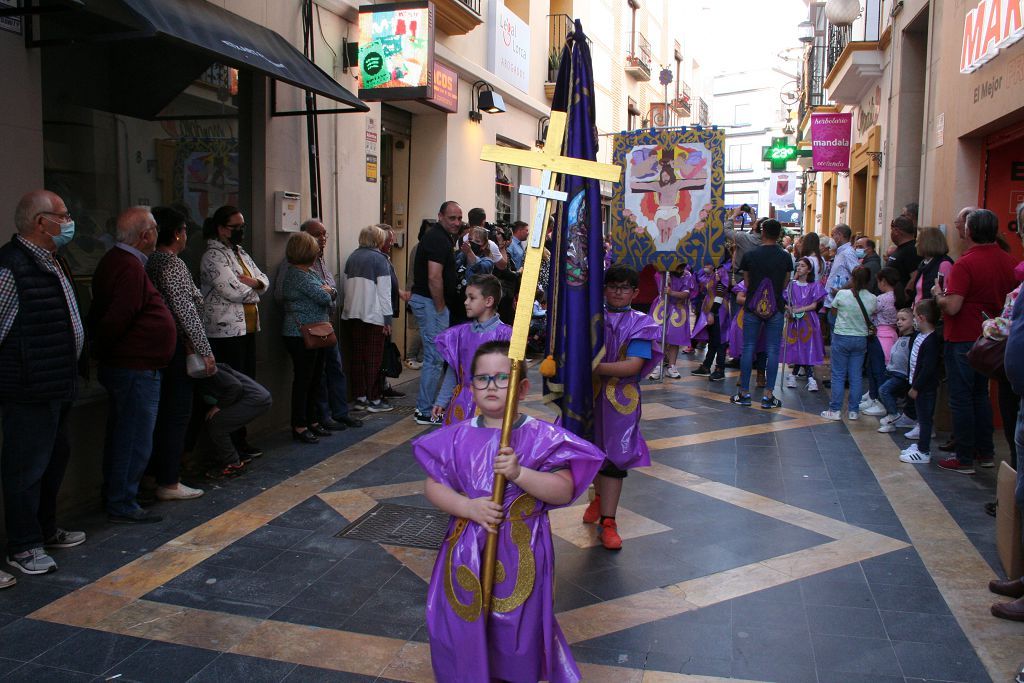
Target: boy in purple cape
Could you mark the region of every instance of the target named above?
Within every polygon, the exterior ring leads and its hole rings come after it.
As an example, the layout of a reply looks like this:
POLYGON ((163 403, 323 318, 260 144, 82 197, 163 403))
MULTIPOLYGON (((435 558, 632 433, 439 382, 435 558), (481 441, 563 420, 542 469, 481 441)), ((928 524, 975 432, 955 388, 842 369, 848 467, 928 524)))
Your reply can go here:
POLYGON ((500 281, 492 274, 473 275, 469 280, 466 289, 465 308, 469 322, 452 327, 439 334, 435 339, 436 348, 448 366, 431 414, 436 418, 444 414, 444 424, 448 425, 473 417, 476 413, 471 384, 471 364, 477 349, 483 343, 494 340, 508 341, 511 337, 512 328, 501 321, 496 312, 502 296, 500 281))
POLYGON ((582 517, 585 523, 599 523, 602 545, 608 550, 619 550, 622 546, 615 517, 624 479, 631 468, 650 466, 650 454, 639 428, 641 414, 640 379, 659 366, 662 356, 660 345, 661 330, 651 317, 629 308, 640 280, 636 271, 624 265, 614 265, 605 273, 605 355, 594 371, 602 381, 595 401, 594 420, 595 443, 604 449, 607 459, 594 482, 595 496, 582 517))
MULTIPOLYGON (((471 364, 471 386, 480 415, 430 433, 413 441, 413 454, 428 476, 424 493, 435 506, 452 515, 446 538, 435 563, 427 597, 427 623, 434 674, 438 681, 576 682, 582 678, 553 613, 553 548, 547 510, 569 504, 585 491, 605 457, 595 446, 554 425, 518 414, 509 448, 498 448, 509 379, 508 342, 492 341, 478 347, 471 364), (496 575, 490 614, 483 616, 480 581, 482 554, 488 533, 501 521, 498 542, 496 575), (490 500, 494 473, 504 474, 508 482, 502 508, 490 500)), ((516 390, 522 398, 530 386, 525 376, 516 390)))

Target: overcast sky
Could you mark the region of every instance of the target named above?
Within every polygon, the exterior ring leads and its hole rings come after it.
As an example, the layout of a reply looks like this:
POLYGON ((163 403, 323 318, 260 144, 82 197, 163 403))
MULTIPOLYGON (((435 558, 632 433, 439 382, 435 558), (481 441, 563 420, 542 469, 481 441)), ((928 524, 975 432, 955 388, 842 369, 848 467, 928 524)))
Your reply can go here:
MULTIPOLYGON (((769 66, 780 66, 794 73, 798 64, 794 61, 786 65, 776 56, 786 48, 799 46, 797 25, 807 18, 807 8, 802 0, 689 0, 688 4, 703 14, 700 26, 708 28, 695 37, 696 46, 695 54, 700 62, 710 68, 711 75, 724 71, 734 71, 769 66)), ((800 53, 793 49, 789 55, 794 57, 800 53)))

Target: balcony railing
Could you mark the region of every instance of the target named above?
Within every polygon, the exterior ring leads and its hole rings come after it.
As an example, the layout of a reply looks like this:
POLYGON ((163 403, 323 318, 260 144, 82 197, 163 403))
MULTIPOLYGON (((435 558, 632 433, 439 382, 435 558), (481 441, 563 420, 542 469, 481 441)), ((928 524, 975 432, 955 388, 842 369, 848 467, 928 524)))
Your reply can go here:
POLYGON ((702 98, 698 98, 698 121, 701 126, 706 126, 710 125, 710 121, 709 108, 707 102, 702 98))
POLYGON ((572 18, 565 14, 548 15, 548 43, 547 82, 552 83, 556 81, 563 49, 566 42, 566 37, 574 31, 574 26, 572 18))
POLYGON ((670 102, 670 106, 682 117, 689 117, 692 111, 691 102, 691 93, 690 86, 684 82, 679 81, 675 98, 670 102))
POLYGON ((826 77, 835 65, 843 51, 852 38, 852 26, 837 26, 830 23, 827 30, 826 65, 824 73, 826 77))
POLYGON ((815 45, 808 50, 803 67, 803 84, 804 98, 800 101, 799 112, 799 119, 802 121, 808 109, 824 104, 823 93, 823 85, 825 78, 825 62, 826 48, 821 45, 815 45))
POLYGON ((625 71, 639 81, 649 81, 651 77, 651 50, 649 41, 640 32, 629 34, 630 50, 626 56, 625 71))

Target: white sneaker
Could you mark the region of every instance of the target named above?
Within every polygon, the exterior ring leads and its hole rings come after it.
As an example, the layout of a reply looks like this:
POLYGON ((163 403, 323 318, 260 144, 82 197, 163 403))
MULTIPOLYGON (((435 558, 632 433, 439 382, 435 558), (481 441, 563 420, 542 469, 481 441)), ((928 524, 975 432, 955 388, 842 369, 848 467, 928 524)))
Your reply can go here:
POLYGON ((873 400, 868 408, 861 410, 866 415, 875 417, 884 416, 888 413, 883 404, 878 400, 873 400))
POLYGON ((919 424, 909 431, 904 434, 904 437, 910 440, 918 440, 920 437, 920 429, 919 424))
POLYGON ((656 381, 661 379, 661 367, 657 368, 648 375, 648 379, 656 381))
POLYGON ((818 392, 819 390, 818 384, 814 378, 810 377, 807 381, 807 391, 812 392, 818 392))
POLYGON ((784 385, 788 388, 797 388, 796 378, 793 374, 789 374, 786 379, 786 384, 784 385))
POLYGON ((918 450, 917 444, 912 444, 911 446, 901 452, 899 459, 901 462, 913 464, 926 464, 930 462, 930 453, 923 453, 918 450))
POLYGON ((418 370, 422 368, 422 362, 411 359, 407 359, 404 364, 411 369, 418 370))
POLYGON ((896 427, 893 424, 889 423, 888 424, 883 422, 880 426, 876 431, 879 433, 891 433, 896 431, 896 427))
POLYGON ((906 415, 901 415, 893 424, 899 429, 903 429, 912 428, 917 426, 917 421, 907 417, 906 415))
POLYGON ((162 501, 185 500, 194 499, 200 497, 204 494, 203 490, 189 487, 184 484, 179 482, 176 488, 172 488, 160 486, 156 490, 155 495, 157 499, 162 501))
POLYGON ((851 421, 854 421, 859 419, 859 413, 855 411, 849 411, 847 415, 847 419, 851 421))
POLYGON ((867 403, 871 401, 870 394, 870 392, 866 392, 862 395, 860 403, 863 404, 867 403))
POLYGON ((893 424, 902 417, 902 413, 897 413, 884 416, 880 420, 880 425, 891 425, 893 424))
POLYGON ((828 420, 838 421, 842 421, 842 416, 840 411, 825 410, 820 413, 821 417, 828 420))
POLYGON ((872 406, 874 402, 870 399, 865 401, 861 401, 858 406, 858 410, 863 412, 872 406))
POLYGON ((677 379, 681 378, 681 374, 678 372, 677 368, 673 365, 668 367, 665 371, 666 376, 672 379, 677 379))

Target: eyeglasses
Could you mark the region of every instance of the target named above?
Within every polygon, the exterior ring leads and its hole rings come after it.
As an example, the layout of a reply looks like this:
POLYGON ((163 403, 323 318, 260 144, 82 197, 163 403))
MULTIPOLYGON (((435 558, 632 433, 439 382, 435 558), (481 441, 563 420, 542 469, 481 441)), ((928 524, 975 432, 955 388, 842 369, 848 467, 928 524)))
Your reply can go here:
POLYGON ((616 284, 614 285, 610 284, 606 285, 606 289, 613 292, 620 293, 624 293, 632 291, 635 289, 632 285, 626 284, 616 284))
POLYGON ((37 216, 44 215, 55 216, 64 220, 65 221, 69 221, 72 219, 72 215, 68 212, 61 213, 44 211, 36 214, 37 216))
POLYGON ((480 390, 484 390, 488 388, 492 381, 497 389, 504 389, 508 387, 510 378, 509 373, 498 373, 493 375, 483 374, 473 375, 471 379, 473 388, 480 390))

